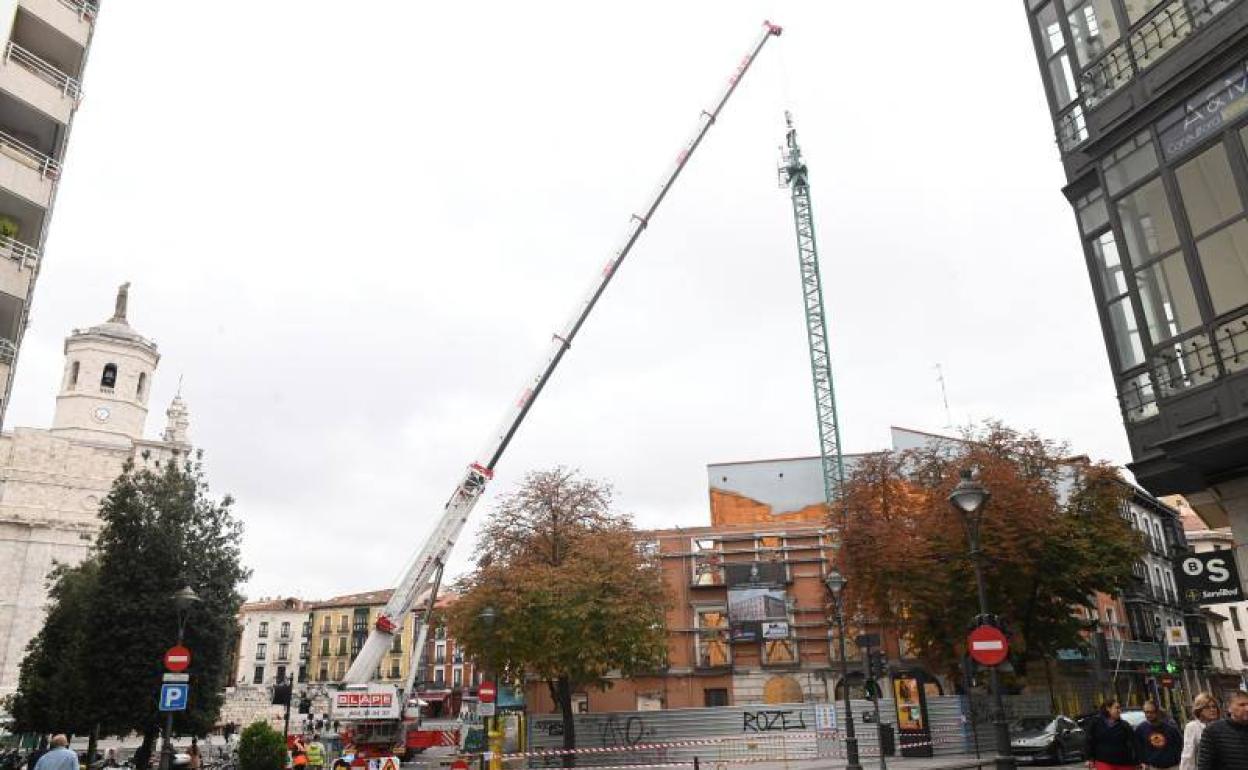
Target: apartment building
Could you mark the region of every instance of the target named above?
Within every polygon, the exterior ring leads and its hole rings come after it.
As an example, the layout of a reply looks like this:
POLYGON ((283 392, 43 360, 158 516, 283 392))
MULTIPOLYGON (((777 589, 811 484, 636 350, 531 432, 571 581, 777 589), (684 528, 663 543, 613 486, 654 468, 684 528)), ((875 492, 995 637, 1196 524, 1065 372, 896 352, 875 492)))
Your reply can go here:
POLYGON ((0 68, 0 389, 0 425, 7 410, 15 362, 26 327, 72 121, 83 94, 81 81, 98 11, 98 0, 0 0, 0 34, 5 42, 0 68))
POLYGON ((241 630, 234 681, 238 687, 270 685, 292 678, 301 683, 308 681, 308 662, 310 654, 311 628, 310 603, 293 597, 285 597, 247 603, 240 608, 239 621, 241 630))
MULTIPOLYGON (((311 626, 308 675, 314 682, 341 682, 355 657, 362 647, 379 614, 393 593, 392 589, 382 590, 341 596, 310 604, 311 626)), ((413 612, 412 617, 404 623, 401 634, 395 637, 390 653, 382 659, 375 673, 375 681, 400 684, 406 679, 410 660, 417 614, 413 612)))

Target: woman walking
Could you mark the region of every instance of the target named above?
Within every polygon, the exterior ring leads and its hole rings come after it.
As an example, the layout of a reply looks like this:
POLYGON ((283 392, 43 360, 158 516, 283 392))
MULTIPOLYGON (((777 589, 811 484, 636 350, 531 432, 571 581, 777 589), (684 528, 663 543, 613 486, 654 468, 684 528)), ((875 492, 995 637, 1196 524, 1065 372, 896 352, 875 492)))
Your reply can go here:
POLYGON ((1094 719, 1088 731, 1088 767, 1092 770, 1135 770, 1138 763, 1137 759, 1134 730, 1121 718, 1121 703, 1115 698, 1110 698, 1102 705, 1099 716, 1094 719))
POLYGON ((1201 692, 1194 699, 1192 709, 1193 719, 1188 722, 1184 730, 1183 748, 1179 766, 1180 770, 1196 770, 1199 744, 1202 735, 1206 726, 1217 719, 1220 714, 1220 707, 1212 694, 1207 692, 1201 692))

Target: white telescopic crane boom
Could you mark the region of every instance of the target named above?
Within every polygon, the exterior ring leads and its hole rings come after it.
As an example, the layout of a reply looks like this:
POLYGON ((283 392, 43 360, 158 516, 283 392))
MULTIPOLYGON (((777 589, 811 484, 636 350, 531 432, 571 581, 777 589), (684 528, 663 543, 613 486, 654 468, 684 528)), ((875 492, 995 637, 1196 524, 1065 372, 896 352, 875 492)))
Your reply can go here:
POLYGON ((712 108, 701 113, 698 127, 692 138, 679 153, 669 174, 642 212, 633 215, 622 246, 607 263, 563 329, 553 336, 551 346, 541 365, 482 452, 470 466, 445 506, 443 514, 409 566, 344 678, 344 683, 358 685, 369 682, 383 656, 390 650, 393 636, 401 630, 402 623, 440 565, 445 563, 459 535, 507 446, 605 289, 696 150, 769 38, 782 34, 781 27, 765 21, 764 28, 748 55, 743 58, 712 108))

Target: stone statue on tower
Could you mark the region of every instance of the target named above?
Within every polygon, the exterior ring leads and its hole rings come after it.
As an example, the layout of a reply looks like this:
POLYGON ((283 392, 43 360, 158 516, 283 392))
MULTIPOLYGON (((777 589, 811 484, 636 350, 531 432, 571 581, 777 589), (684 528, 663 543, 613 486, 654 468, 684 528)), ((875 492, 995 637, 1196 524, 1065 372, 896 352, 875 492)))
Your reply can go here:
POLYGON ((128 295, 130 284, 128 281, 119 286, 116 299, 114 315, 108 321, 112 323, 128 324, 126 317, 128 301, 128 295))

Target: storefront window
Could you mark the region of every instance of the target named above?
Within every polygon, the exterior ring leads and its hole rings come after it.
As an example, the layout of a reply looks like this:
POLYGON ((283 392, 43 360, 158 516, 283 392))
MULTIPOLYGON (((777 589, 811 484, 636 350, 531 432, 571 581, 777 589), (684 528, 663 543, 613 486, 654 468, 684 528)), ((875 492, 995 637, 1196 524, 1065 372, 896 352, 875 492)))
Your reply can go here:
POLYGON ((1118 202, 1118 210, 1131 263, 1138 266, 1179 247, 1178 237, 1161 179, 1157 178, 1118 202))
POLYGON ((1107 191, 1111 196, 1115 195, 1155 171, 1159 165, 1154 145, 1147 131, 1137 135, 1116 149, 1105 161, 1104 172, 1107 191))
POLYGON ((1068 12, 1068 20, 1073 40, 1073 47, 1080 65, 1085 65, 1102 53, 1120 37, 1120 32, 1114 15, 1111 0, 1086 0, 1079 2, 1068 0, 1065 7, 1073 9, 1068 12))
POLYGON ((1194 234, 1198 236, 1208 230, 1242 213, 1243 205, 1232 174, 1225 148, 1220 142, 1176 170, 1176 177, 1181 191, 1183 206, 1194 234))
POLYGON ((1218 315, 1232 311, 1248 303, 1248 221, 1241 219, 1235 223, 1201 239, 1197 247, 1214 311, 1218 315))
POLYGON ((1175 253, 1151 266, 1136 272, 1136 277, 1150 338, 1155 343, 1183 333, 1197 326, 1201 321, 1194 294, 1182 254, 1175 253))

